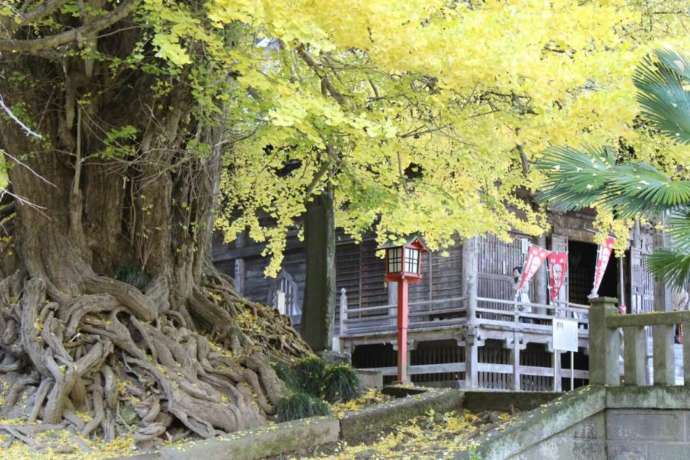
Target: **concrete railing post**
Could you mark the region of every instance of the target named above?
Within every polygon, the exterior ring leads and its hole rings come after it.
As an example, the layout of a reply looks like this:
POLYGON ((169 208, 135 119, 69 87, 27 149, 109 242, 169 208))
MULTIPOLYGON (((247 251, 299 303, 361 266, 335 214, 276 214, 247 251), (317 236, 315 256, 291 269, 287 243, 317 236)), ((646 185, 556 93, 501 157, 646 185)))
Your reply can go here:
POLYGON ((674 342, 674 327, 666 325, 654 325, 652 333, 653 341, 653 377, 655 385, 675 385, 675 371, 674 350, 673 346, 674 342))
POLYGON ((644 327, 626 327, 624 330, 624 380, 626 385, 634 385, 641 386, 646 384, 646 372, 645 368, 646 358, 646 339, 644 327))
POLYGON ((620 354, 620 336, 617 330, 608 328, 606 324, 606 318, 617 314, 617 299, 608 297, 599 297, 592 300, 589 318, 589 375, 591 384, 600 385, 620 385, 620 374, 618 366, 618 361, 620 354))

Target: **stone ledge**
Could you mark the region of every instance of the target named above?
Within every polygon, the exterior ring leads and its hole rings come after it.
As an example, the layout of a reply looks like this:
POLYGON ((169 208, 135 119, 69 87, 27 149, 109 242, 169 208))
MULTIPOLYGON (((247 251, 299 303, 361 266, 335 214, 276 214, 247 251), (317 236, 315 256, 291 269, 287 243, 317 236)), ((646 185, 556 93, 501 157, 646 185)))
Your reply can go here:
POLYGON ((549 392, 528 392, 506 391, 478 390, 466 390, 464 393, 463 408, 474 412, 491 411, 508 411, 512 410, 523 411, 528 411, 547 403, 561 396, 563 393, 549 392))
POLYGON ((483 460, 502 460, 516 455, 528 448, 537 444, 604 410, 606 406, 606 388, 587 386, 565 395, 539 407, 524 415, 518 417, 507 425, 483 435, 478 439, 476 452, 461 452, 456 455, 455 459, 471 459, 476 455, 483 460))
POLYGON ((365 440, 374 433, 424 413, 430 409, 440 412, 448 411, 462 407, 463 395, 461 391, 451 389, 443 390, 430 389, 423 392, 387 402, 350 414, 345 415, 341 420, 341 438, 349 443, 365 440))
POLYGON ((685 409, 690 410, 690 391, 686 388, 682 386, 614 386, 606 388, 606 405, 608 409, 685 409))
POLYGON ((164 448, 160 450, 160 460, 187 460, 196 459, 211 460, 218 459, 251 460, 275 456, 285 453, 298 451, 329 443, 333 443, 339 441, 340 425, 338 418, 328 416, 324 417, 314 417, 262 427, 257 429, 244 431, 212 439, 187 443, 180 446, 164 448))
MULTIPOLYGON (((607 444, 610 458, 614 458, 618 455, 637 455, 642 452, 646 455, 647 449, 664 453, 654 456, 660 459, 680 458, 675 454, 690 446, 690 388, 679 386, 588 386, 567 394, 526 414, 517 417, 507 425, 480 437, 474 452, 458 452, 455 458, 461 459, 478 458, 485 460, 536 458, 548 458, 539 453, 536 457, 524 454, 542 452, 539 447, 546 443, 571 442, 574 446, 581 441, 594 445, 607 444), (560 435, 595 414, 606 414, 607 429, 580 427, 582 432, 570 432, 572 439, 559 439, 560 435), (628 416, 634 424, 633 416, 647 416, 644 420, 649 424, 625 428, 625 422, 628 416), (616 425, 620 432, 611 429, 612 422, 616 425), (660 445, 667 445, 667 449, 657 450, 660 445), (675 413, 662 413, 665 411, 678 411, 675 413)), ((574 458, 588 458, 586 452, 573 448, 574 458)), ((471 394, 467 393, 464 400, 471 399, 471 394)))

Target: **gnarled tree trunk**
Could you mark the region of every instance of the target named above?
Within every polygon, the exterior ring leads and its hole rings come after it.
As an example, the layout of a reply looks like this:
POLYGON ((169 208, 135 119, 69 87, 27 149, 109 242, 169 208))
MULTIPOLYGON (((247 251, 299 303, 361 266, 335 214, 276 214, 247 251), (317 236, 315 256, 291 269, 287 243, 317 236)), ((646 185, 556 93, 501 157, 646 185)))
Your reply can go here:
MULTIPOLYGON (((10 107, 21 107, 43 139, 29 135, 11 118, 0 118, 0 146, 11 163, 10 183, 17 200, 12 232, 17 264, 0 283, 0 381, 11 386, 1 411, 7 416, 21 416, 50 425, 64 423, 81 433, 109 438, 134 430, 136 440, 147 441, 190 433, 205 437, 260 425, 274 412, 275 403, 286 392, 270 366, 269 355, 295 356, 309 351, 286 320, 272 310, 238 297, 230 280, 214 270, 208 259, 214 202, 219 181, 222 128, 205 127, 192 116, 193 103, 188 89, 174 90, 163 96, 153 94, 151 77, 141 73, 113 75, 107 66, 80 58, 4 56, 5 76, 18 71, 27 79, 22 83, 0 78, 0 92, 10 107), (125 140, 112 141, 111 130, 127 125, 136 133, 125 140), (190 139, 212 146, 206 156, 186 151, 190 139)), ((117 39, 100 45, 101 50, 126 56, 135 42, 118 33, 117 39)))

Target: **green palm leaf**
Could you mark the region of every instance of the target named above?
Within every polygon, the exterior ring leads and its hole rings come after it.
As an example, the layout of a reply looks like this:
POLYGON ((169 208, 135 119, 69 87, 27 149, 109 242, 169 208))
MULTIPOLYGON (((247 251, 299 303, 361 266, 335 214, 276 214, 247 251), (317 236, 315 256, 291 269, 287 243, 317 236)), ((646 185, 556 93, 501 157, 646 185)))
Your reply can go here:
POLYGON ((644 215, 651 216, 658 215, 668 210, 673 210, 690 202, 690 182, 686 181, 674 180, 645 163, 633 163, 615 166, 610 177, 611 182, 607 184, 604 202, 614 209, 620 217, 626 218, 644 215))
POLYGON ((637 96, 645 120, 662 133, 684 144, 690 144, 690 94, 685 88, 690 80, 690 64, 685 57, 671 50, 662 50, 646 57, 638 68, 633 78, 634 83, 638 90, 637 96))
POLYGON ((666 249, 659 249, 647 257, 651 271, 659 278, 677 287, 685 287, 690 279, 690 253, 666 249))
POLYGON ((546 151, 543 157, 536 163, 536 167, 545 173, 546 179, 544 186, 538 194, 538 198, 549 203, 553 208, 564 211, 570 211, 585 208, 593 205, 602 199, 605 195, 606 186, 610 179, 610 171, 615 162, 615 158, 610 150, 606 148, 592 148, 582 151, 569 147, 553 147, 546 151))
POLYGON ((672 213, 666 224, 666 233, 671 237, 671 246, 679 251, 690 253, 690 205, 672 213))
POLYGON ((622 218, 641 216, 657 216, 666 211, 676 209, 690 203, 690 181, 673 180, 646 163, 615 164, 613 153, 608 149, 589 149, 582 151, 567 147, 559 147, 547 150, 541 160, 536 163, 536 167, 544 173, 546 178, 543 188, 538 195, 541 200, 547 202, 554 208, 567 211, 581 209, 596 204, 608 207, 622 218))

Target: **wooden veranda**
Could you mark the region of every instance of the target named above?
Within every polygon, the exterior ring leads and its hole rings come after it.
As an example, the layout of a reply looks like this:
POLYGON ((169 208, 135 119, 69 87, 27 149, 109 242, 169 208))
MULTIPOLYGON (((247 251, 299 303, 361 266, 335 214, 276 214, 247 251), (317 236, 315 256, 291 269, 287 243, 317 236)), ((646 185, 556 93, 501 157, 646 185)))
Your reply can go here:
MULTIPOLYGON (((417 301, 410 304, 410 323, 409 336, 411 352, 409 374, 417 381, 453 383, 460 387, 533 391, 570 389, 570 385, 580 385, 588 381, 588 370, 576 368, 576 361, 552 351, 552 326, 554 318, 578 319, 578 339, 582 354, 586 354, 588 343, 588 306, 571 303, 546 305, 537 303, 522 304, 501 299, 477 297, 472 301, 467 296, 428 301, 417 301), (446 347, 439 347, 435 357, 432 352, 414 359, 418 344, 441 343, 446 347), (550 355, 551 359, 539 359, 532 350, 527 351, 528 344, 540 345, 542 353, 550 355), (448 341, 455 341, 460 353, 448 353, 448 341)), ((340 312, 336 332, 338 347, 343 351, 352 353, 358 347, 373 344, 395 344, 397 313, 396 305, 352 308, 348 306, 346 289, 342 289, 340 295, 340 312)), ((395 377, 397 369, 394 361, 388 365, 367 368, 380 371, 386 377, 395 377)))

